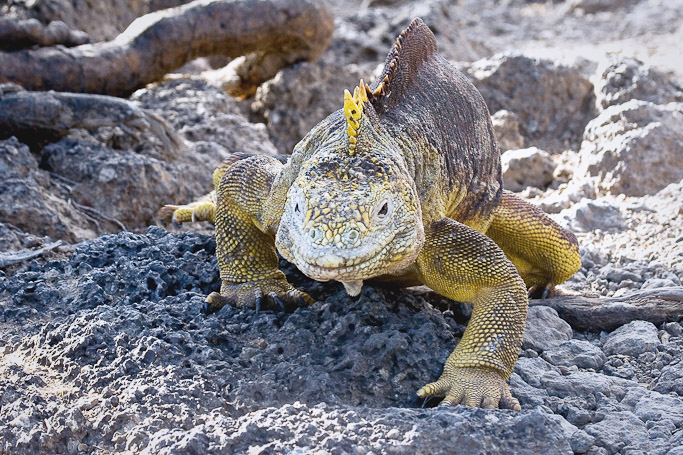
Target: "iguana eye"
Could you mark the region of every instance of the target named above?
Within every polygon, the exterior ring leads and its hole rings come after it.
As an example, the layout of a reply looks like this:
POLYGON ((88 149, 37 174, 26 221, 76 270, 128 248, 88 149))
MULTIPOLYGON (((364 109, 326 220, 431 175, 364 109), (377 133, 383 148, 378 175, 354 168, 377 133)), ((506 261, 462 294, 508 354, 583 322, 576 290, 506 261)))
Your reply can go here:
POLYGON ((380 224, 388 221, 393 213, 393 203, 391 199, 388 198, 383 200, 378 204, 376 206, 373 217, 373 221, 380 224))
POLYGON ((378 216, 383 217, 387 215, 388 211, 388 204, 389 203, 385 202, 380 209, 379 213, 378 211, 378 216))

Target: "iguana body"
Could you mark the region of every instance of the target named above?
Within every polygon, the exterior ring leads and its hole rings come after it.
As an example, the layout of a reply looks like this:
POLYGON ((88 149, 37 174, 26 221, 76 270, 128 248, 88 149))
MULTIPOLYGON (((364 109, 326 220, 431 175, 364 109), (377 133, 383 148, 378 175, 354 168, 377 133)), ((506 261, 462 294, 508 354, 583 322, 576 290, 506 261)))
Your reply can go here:
POLYGON ((203 219, 215 220, 221 291, 206 298, 213 309, 228 303, 252 307, 265 301, 313 300, 290 285, 278 267, 277 251, 312 279, 341 281, 350 295, 358 295, 364 280, 377 279, 407 285, 424 284, 448 298, 473 304, 473 315, 464 336, 447 361, 440 379, 419 389, 418 396, 445 396, 444 403, 489 407, 519 408, 506 383, 516 362, 521 344, 527 310, 527 288, 554 285, 567 279, 581 266, 576 239, 528 203, 502 190, 500 161, 486 104, 472 84, 437 52, 434 35, 418 18, 400 36, 388 56, 382 76, 370 87, 361 82, 352 95, 346 91, 344 107, 315 126, 298 145, 286 165, 270 157, 256 156, 223 165, 215 174, 216 198, 175 209, 176 220, 203 219))

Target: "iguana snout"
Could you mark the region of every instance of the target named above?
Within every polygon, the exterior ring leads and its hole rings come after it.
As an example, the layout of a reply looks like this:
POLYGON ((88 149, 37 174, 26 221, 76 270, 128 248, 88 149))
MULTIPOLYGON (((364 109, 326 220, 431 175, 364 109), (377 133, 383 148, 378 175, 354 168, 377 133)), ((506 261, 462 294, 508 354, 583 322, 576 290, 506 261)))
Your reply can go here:
POLYGON ((276 238, 276 245, 281 254, 309 277, 321 281, 335 280, 352 284, 346 287, 350 294, 360 292, 360 282, 369 278, 398 271, 414 261, 424 240, 424 229, 422 224, 419 201, 412 186, 405 183, 410 180, 397 177, 392 164, 366 156, 348 160, 343 167, 336 158, 334 166, 323 157, 313 166, 303 169, 300 176, 290 188, 276 238))

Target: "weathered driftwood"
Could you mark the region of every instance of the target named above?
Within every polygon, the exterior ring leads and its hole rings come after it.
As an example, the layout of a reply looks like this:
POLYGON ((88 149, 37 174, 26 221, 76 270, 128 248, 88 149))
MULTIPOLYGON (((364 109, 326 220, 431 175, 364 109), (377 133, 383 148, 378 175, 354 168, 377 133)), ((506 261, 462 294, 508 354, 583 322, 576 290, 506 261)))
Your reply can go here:
POLYGON ((0 253, 0 268, 2 268, 30 260, 58 247, 62 244, 61 239, 53 243, 50 243, 41 248, 33 250, 23 250, 15 252, 0 253))
POLYGON ((0 50, 13 50, 25 48, 33 46, 52 46, 60 44, 66 46, 76 46, 88 43, 90 40, 87 34, 78 30, 72 30, 64 22, 58 21, 51 22, 46 26, 42 24, 36 19, 20 20, 16 20, 4 17, 0 17, 0 50))
MULTIPOLYGON (((150 82, 158 80, 170 71, 197 57, 215 55, 234 57, 255 53, 276 56, 280 67, 299 61, 316 58, 327 46, 333 33, 333 18, 323 5, 303 0, 262 1, 252 0, 236 1, 215 0, 211 1, 197 1, 181 6, 148 14, 137 19, 120 35, 112 41, 67 48, 60 46, 0 53, 0 82, 14 82, 29 90, 52 90, 125 96, 150 82)), ((272 77, 275 73, 258 76, 260 69, 256 68, 253 77, 244 77, 250 91, 257 78, 272 77)))
POLYGON ((609 331, 634 320, 642 320, 649 321, 657 325, 667 321, 677 321, 683 319, 683 287, 668 287, 636 291, 628 295, 608 298, 604 297, 599 298, 580 296, 558 296, 546 299, 530 300, 530 305, 542 305, 552 307, 558 312, 559 316, 568 322, 574 329, 596 331, 604 330, 609 331))
POLYGON ((0 139, 12 136, 16 136, 27 143, 39 142, 43 140, 54 140, 68 134, 69 130, 75 128, 92 129, 100 127, 117 127, 141 141, 158 140, 168 158, 172 158, 184 142, 177 133, 162 118, 155 114, 142 109, 132 102, 109 96, 71 93, 15 91, 8 93, 2 91, 0 86, 0 139))

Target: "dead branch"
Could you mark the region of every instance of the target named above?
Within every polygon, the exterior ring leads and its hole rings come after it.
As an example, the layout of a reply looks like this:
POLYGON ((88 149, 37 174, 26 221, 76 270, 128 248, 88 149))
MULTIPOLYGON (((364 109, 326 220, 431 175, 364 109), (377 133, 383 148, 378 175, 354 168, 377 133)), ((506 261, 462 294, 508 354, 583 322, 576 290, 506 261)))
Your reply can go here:
MULTIPOLYGON (((216 55, 224 55, 232 58, 253 53, 278 56, 280 65, 316 58, 327 46, 333 33, 333 18, 323 5, 303 0, 266 1, 248 0, 236 1, 214 0, 210 1, 197 1, 178 7, 155 12, 138 18, 120 35, 112 41, 67 48, 59 46, 12 52, 0 52, 0 81, 16 82, 29 90, 51 90, 126 96, 150 82, 158 80, 170 71, 197 57, 216 55)), ((249 79, 247 90, 255 82, 249 79)))
POLYGON ((24 250, 16 252, 0 253, 0 268, 8 267, 8 266, 27 261, 42 255, 46 252, 54 249, 58 247, 62 244, 61 240, 56 241, 56 242, 48 244, 41 248, 34 250, 24 250))
POLYGON ((183 141, 173 128, 157 115, 142 109, 132 102, 110 96, 69 93, 15 91, 4 94, 0 89, 0 138, 15 136, 22 140, 34 141, 38 138, 48 138, 52 140, 65 136, 73 128, 93 129, 100 127, 118 127, 140 141, 150 141, 150 133, 171 159, 182 146, 183 141))
POLYGON ((599 298, 580 296, 560 296, 544 299, 538 299, 530 300, 530 305, 542 305, 554 308, 562 319, 568 322, 574 329, 596 331, 604 330, 609 331, 634 320, 643 320, 651 322, 657 325, 669 321, 675 321, 683 319, 683 287, 668 287, 664 288, 641 290, 625 296, 606 298, 599 298))
POLYGON ((65 22, 58 21, 54 21, 45 26, 35 19, 21 20, 16 20, 9 18, 0 18, 0 50, 14 50, 34 46, 52 46, 60 44, 68 47, 82 45, 91 41, 86 33, 78 30, 71 30, 65 22))

